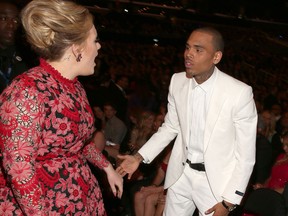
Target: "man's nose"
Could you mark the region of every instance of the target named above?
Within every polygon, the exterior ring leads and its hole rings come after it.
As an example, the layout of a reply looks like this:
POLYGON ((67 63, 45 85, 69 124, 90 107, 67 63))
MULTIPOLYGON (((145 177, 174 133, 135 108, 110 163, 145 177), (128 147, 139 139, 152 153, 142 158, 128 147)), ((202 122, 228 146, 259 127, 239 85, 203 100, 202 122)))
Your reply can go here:
POLYGON ((13 18, 7 18, 6 22, 7 24, 7 28, 12 29, 16 29, 18 25, 17 21, 13 18))
POLYGON ((193 58, 193 53, 194 52, 190 51, 186 53, 188 54, 186 55, 189 59, 192 58, 193 58))

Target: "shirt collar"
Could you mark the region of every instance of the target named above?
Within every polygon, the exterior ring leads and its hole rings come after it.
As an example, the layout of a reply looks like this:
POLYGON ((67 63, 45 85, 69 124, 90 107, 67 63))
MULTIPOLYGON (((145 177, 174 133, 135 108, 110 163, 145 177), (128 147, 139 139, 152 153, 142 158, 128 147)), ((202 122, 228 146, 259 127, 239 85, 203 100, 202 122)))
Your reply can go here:
POLYGON ((213 72, 211 76, 204 82, 200 84, 197 83, 193 77, 192 82, 192 89, 195 89, 196 87, 200 87, 201 89, 205 91, 205 93, 209 92, 211 89, 214 81, 216 77, 216 67, 215 67, 213 72))

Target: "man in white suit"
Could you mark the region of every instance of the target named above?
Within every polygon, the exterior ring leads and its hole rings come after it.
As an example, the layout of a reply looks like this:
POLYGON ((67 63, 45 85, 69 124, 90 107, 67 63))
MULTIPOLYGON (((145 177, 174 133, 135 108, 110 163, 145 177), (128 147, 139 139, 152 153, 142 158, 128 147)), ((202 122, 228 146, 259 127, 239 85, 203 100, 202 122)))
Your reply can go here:
POLYGON ((215 65, 221 61, 224 45, 223 38, 215 28, 205 27, 193 31, 187 41, 184 56, 186 72, 174 74, 171 79, 168 98, 168 111, 163 124, 144 146, 134 155, 119 156, 123 161, 117 169, 122 176, 127 175, 129 179, 141 162, 149 163, 176 137, 169 163, 164 187, 168 188, 164 216, 191 216, 197 207, 201 215, 226 216, 242 201, 255 161, 255 149, 257 114, 253 98, 252 88, 222 72, 215 65))

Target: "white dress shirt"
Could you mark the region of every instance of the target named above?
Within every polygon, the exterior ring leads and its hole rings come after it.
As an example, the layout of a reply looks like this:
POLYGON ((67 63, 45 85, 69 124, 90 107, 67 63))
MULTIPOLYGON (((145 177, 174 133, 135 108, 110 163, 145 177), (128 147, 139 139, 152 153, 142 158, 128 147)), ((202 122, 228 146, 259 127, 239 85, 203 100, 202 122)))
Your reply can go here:
POLYGON ((192 80, 192 87, 190 105, 191 109, 190 130, 190 137, 188 151, 188 159, 193 163, 203 163, 204 161, 203 149, 204 145, 204 133, 206 121, 207 111, 209 106, 209 102, 212 94, 214 79, 215 81, 215 74, 213 73, 210 78, 201 84, 198 84, 194 78, 192 80))

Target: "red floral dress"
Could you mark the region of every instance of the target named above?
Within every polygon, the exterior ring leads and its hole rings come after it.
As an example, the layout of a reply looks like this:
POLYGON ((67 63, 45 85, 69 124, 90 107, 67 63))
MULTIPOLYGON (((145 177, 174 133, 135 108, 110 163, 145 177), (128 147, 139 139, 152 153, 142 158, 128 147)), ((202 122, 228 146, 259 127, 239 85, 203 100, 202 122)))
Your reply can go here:
POLYGON ((89 216, 106 215, 101 192, 97 181, 87 164, 87 160, 100 168, 108 166, 108 162, 100 151, 96 149, 90 139, 94 130, 93 121, 93 115, 84 90, 77 78, 71 81, 63 77, 45 61, 41 59, 40 65, 17 77, 13 82, 0 96, 0 147, 1 151, 0 190, 0 215, 43 215, 47 216, 66 215, 85 215, 89 216))

